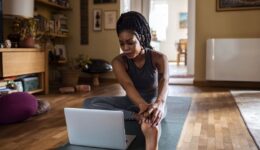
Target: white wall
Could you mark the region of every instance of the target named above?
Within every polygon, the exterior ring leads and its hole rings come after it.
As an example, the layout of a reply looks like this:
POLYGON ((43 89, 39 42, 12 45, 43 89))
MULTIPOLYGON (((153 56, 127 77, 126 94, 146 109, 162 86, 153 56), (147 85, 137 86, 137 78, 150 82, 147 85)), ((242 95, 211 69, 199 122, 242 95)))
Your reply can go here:
POLYGON ((195 61, 195 29, 195 20, 196 14, 195 16, 196 10, 195 4, 197 2, 194 0, 188 0, 188 39, 187 56, 187 73, 190 74, 194 75, 195 61))
POLYGON ((177 42, 182 38, 187 38, 187 29, 180 29, 179 26, 179 13, 182 12, 187 12, 188 10, 188 0, 168 0, 169 6, 169 14, 168 27, 167 31, 166 40, 161 42, 160 47, 160 51, 168 56, 169 61, 176 61, 177 50, 176 43, 177 42))

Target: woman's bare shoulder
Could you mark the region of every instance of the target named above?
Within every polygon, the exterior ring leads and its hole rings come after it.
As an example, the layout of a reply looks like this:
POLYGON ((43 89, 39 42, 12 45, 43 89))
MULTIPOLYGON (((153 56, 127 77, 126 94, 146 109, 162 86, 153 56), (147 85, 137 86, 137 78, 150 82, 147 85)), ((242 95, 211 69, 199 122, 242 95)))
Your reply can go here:
POLYGON ((167 59, 167 56, 161 52, 153 50, 151 52, 152 56, 151 54, 153 60, 155 61, 159 60, 158 61, 167 59))
POLYGON ((123 61, 123 56, 124 55, 121 54, 117 55, 117 56, 113 58, 112 63, 112 64, 115 63, 122 63, 123 61))

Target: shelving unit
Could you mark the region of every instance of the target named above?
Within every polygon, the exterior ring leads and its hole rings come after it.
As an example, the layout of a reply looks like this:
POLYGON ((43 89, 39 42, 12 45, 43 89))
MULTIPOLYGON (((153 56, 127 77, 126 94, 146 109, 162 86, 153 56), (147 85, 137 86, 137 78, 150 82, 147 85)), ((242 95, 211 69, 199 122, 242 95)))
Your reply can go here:
POLYGON ((37 35, 41 35, 53 37, 62 38, 66 38, 70 36, 67 34, 60 34, 54 33, 50 33, 46 32, 48 33, 41 32, 37 32, 37 35))
POLYGON ((1 63, 0 70, 0 76, 1 78, 5 78, 24 75, 37 74, 39 78, 40 85, 39 89, 33 91, 29 91, 29 93, 34 93, 43 92, 47 94, 48 92, 48 84, 45 83, 46 77, 46 65, 45 67, 46 62, 45 55, 45 51, 39 49, 31 48, 1 48, 0 51, 0 59, 1 63))
POLYGON ((49 62, 48 58, 49 56, 49 52, 52 52, 52 54, 56 55, 54 48, 55 48, 55 44, 61 45, 59 44, 65 45, 64 40, 64 38, 68 38, 69 36, 68 32, 67 23, 68 18, 66 16, 67 13, 72 10, 71 6, 67 7, 64 6, 48 0, 35 0, 35 6, 37 13, 43 17, 43 18, 39 17, 45 21, 43 22, 47 21, 47 25, 49 23, 53 25, 54 23, 54 28, 50 28, 46 30, 46 28, 41 28, 44 30, 37 31, 37 35, 40 36, 44 36, 51 39, 51 40, 54 44, 52 44, 52 48, 49 48, 45 46, 46 56, 46 70, 48 78, 45 84, 47 84, 56 88, 56 79, 57 74, 55 74, 56 70, 55 65, 51 64, 51 66, 49 66, 49 62))
POLYGON ((36 2, 46 5, 56 8, 62 9, 65 10, 70 10, 73 8, 69 7, 66 7, 59 5, 55 3, 44 0, 37 0, 34 2, 36 2))

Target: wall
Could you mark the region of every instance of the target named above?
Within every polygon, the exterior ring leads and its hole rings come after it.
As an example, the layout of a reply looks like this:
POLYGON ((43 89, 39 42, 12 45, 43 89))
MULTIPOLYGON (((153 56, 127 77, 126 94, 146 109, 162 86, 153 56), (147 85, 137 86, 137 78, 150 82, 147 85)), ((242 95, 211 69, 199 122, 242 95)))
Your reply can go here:
POLYGON ((206 49, 206 40, 209 38, 243 38, 260 37, 260 10, 236 11, 216 12, 216 0, 196 0, 196 29, 195 62, 195 81, 205 81, 205 77, 206 49))
MULTIPOLYGON (((89 8, 88 12, 89 16, 88 23, 89 21, 89 44, 87 45, 81 45, 80 42, 80 4, 79 0, 74 0, 76 1, 71 1, 73 8, 72 12, 68 12, 69 22, 70 36, 68 37, 66 41, 67 43, 68 55, 73 57, 79 54, 86 54, 92 58, 99 58, 104 59, 110 62, 111 62, 114 57, 120 53, 119 45, 116 30, 104 30, 104 26, 102 27, 102 31, 93 31, 93 9, 101 9, 103 13, 106 10, 116 10, 118 15, 116 16, 119 17, 120 13, 120 1, 118 0, 117 3, 109 4, 102 4, 94 5, 92 0, 88 2, 89 8)), ((105 75, 109 77, 113 76, 112 73, 108 75, 105 75)), ((102 23, 104 23, 104 19, 102 19, 102 23)))
POLYGON ((177 42, 182 38, 187 38, 187 29, 180 29, 179 26, 179 13, 182 12, 187 12, 188 10, 188 0, 168 0, 168 5, 169 3, 168 10, 169 15, 168 18, 168 25, 166 37, 166 40, 161 42, 160 45, 160 51, 168 56, 168 59, 171 61, 176 61, 177 53, 177 49, 176 42, 177 42))
POLYGON ((188 0, 188 38, 187 55, 187 74, 189 74, 194 75, 195 57, 195 21, 196 23, 195 15, 196 11, 195 9, 196 1, 194 0, 188 0))

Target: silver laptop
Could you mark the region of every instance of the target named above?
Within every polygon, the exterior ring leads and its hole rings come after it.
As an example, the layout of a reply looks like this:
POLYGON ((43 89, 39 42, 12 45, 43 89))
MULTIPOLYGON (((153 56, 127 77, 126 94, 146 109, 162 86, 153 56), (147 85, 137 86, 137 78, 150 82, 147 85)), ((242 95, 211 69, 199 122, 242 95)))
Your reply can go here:
POLYGON ((115 149, 127 149, 130 144, 134 139, 136 135, 126 135, 124 125, 124 116, 122 111, 98 110, 94 109, 72 108, 64 108, 66 122, 68 134, 70 144, 84 146, 115 149))

